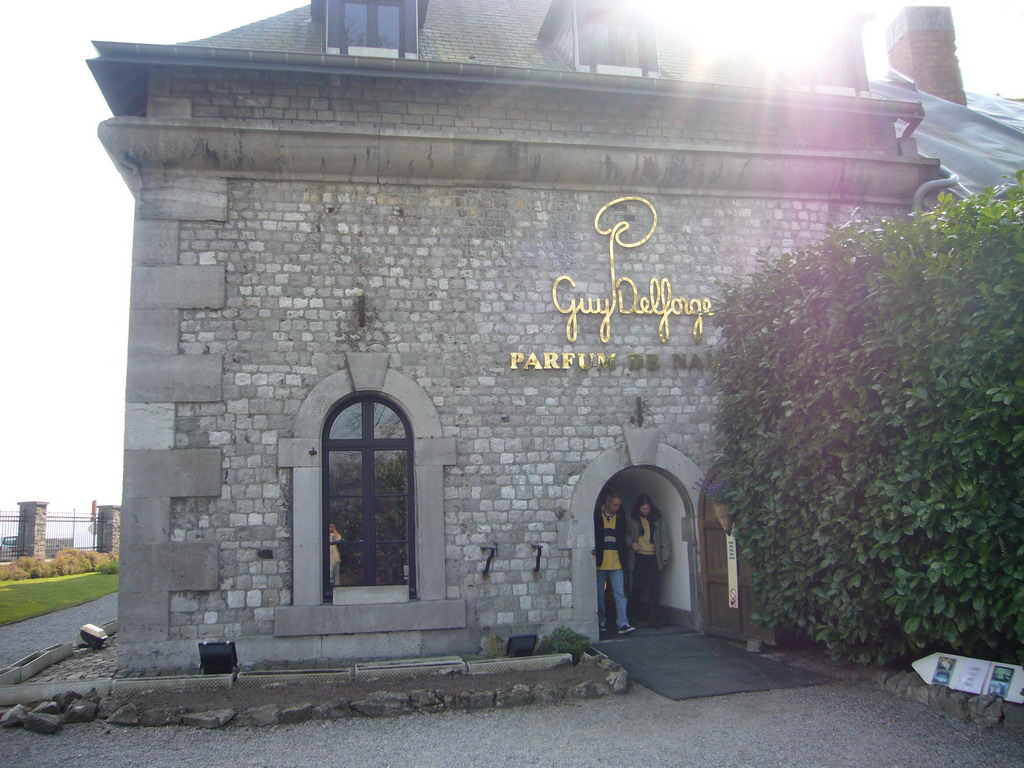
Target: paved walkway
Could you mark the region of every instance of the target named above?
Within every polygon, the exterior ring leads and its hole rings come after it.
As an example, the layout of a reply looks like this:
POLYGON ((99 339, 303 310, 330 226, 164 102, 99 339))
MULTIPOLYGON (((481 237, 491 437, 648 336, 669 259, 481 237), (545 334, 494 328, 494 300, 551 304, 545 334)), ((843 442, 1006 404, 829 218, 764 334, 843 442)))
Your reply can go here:
POLYGON ((0 669, 30 654, 56 644, 70 642, 81 642, 79 631, 84 624, 104 624, 117 618, 117 592, 92 601, 14 623, 0 626, 0 669))

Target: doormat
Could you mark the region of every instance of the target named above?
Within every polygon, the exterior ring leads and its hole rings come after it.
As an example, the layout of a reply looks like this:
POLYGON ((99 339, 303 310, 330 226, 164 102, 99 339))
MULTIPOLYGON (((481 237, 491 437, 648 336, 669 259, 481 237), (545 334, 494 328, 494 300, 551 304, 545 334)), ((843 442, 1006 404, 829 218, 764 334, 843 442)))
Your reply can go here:
POLYGON ((700 634, 662 633, 647 635, 637 632, 621 639, 593 643, 594 648, 622 666, 628 673, 631 680, 673 700, 678 700, 748 692, 818 685, 830 682, 828 678, 751 653, 722 639, 700 634))

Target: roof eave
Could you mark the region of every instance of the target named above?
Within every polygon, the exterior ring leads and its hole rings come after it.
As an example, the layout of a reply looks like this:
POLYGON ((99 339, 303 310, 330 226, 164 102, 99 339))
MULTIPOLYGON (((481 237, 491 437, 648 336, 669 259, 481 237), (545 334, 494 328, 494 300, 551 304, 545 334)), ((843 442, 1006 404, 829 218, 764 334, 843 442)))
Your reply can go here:
POLYGON ((438 80, 563 88, 633 95, 653 95, 733 102, 799 106, 805 109, 876 114, 915 123, 924 117, 924 109, 919 102, 897 101, 865 96, 778 89, 771 90, 748 86, 560 70, 426 60, 351 56, 328 54, 222 48, 191 45, 157 45, 98 41, 93 43, 100 56, 88 63, 114 115, 138 115, 139 96, 124 86, 127 78, 136 85, 151 66, 197 66, 241 70, 252 69, 368 77, 438 80))

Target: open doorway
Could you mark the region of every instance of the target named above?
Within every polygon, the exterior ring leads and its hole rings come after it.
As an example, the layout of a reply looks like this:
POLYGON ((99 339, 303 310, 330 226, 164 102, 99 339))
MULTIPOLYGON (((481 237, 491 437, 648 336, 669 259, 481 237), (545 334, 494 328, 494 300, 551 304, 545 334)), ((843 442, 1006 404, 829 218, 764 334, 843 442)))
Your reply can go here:
MULTIPOLYGON (((658 623, 693 630, 699 629, 699 614, 696 587, 695 515, 687 493, 680 489, 678 480, 664 471, 651 466, 632 466, 615 473, 606 483, 598 497, 600 503, 606 489, 613 489, 622 499, 622 514, 631 516, 639 495, 646 494, 662 514, 663 534, 670 543, 670 556, 668 564, 660 572, 660 605, 657 612, 658 623)), ((645 616, 631 603, 628 610, 634 624, 645 616)), ((630 592, 630 581, 627 574, 626 593, 630 592)), ((610 602, 608 606, 609 616, 615 611, 610 602)))

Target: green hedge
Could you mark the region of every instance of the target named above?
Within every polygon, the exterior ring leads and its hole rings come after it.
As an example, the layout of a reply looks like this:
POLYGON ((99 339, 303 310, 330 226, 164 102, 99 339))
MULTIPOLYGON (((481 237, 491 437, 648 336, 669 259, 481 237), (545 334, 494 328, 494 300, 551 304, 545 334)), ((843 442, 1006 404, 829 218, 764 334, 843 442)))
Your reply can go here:
POLYGON ((719 466, 727 479, 741 552, 752 567, 761 620, 782 631, 797 631, 825 644, 837 656, 880 662, 939 649, 1024 663, 1024 277, 1024 194, 1018 185, 1001 200, 989 192, 960 203, 945 197, 935 211, 902 219, 854 222, 833 230, 823 244, 766 262, 763 270, 728 290, 719 319, 725 337, 716 354, 723 456, 719 466))
POLYGON ((45 578, 94 572, 96 571, 107 574, 118 573, 119 567, 118 555, 99 553, 93 551, 73 549, 66 549, 59 551, 53 559, 47 559, 36 557, 22 557, 10 564, 0 565, 0 581, 45 578))

